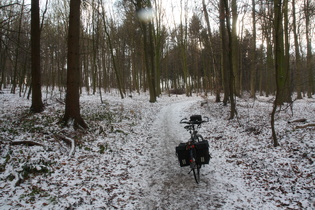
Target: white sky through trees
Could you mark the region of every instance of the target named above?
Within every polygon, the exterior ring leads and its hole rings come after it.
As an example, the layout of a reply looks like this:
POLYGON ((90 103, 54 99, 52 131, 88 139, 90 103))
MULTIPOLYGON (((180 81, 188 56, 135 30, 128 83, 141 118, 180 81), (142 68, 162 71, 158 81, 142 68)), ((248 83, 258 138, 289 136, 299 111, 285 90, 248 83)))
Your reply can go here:
MULTIPOLYGON (((177 26, 181 23, 189 25, 192 16, 195 14, 199 17, 204 28, 206 26, 202 9, 202 0, 151 0, 154 10, 168 30, 170 30, 177 26)), ((251 16, 252 4, 252 0, 237 0, 238 8, 238 33, 239 37, 243 37, 246 30, 251 33, 252 29, 252 21, 251 16)), ((117 8, 117 3, 123 0, 103 0, 108 18, 109 19, 113 19, 116 23, 120 23, 124 17, 124 12, 121 7, 117 8)), ((219 17, 218 10, 219 0, 205 0, 207 7, 212 30, 219 30, 219 17)), ((304 0, 296 0, 296 16, 299 34, 305 34, 305 20, 303 8, 304 0)), ((257 40, 258 45, 262 44, 261 37, 262 32, 260 22, 262 18, 261 15, 261 7, 259 4, 260 1, 256 1, 256 12, 257 24, 256 26, 257 40)), ((46 17, 49 12, 54 12, 55 6, 53 5, 61 5, 69 1, 57 0, 48 0, 48 9, 46 17)), ((313 16, 310 20, 310 36, 313 40, 315 36, 315 21, 313 16)), ((301 35, 300 38, 302 53, 306 54, 306 44, 305 35, 301 35)), ((89 21, 88 14, 89 7, 85 6, 82 13, 82 17, 87 19, 84 21, 89 21)), ((41 15, 43 14, 47 0, 40 0, 41 15)), ((289 3, 289 21, 292 25, 292 5, 290 0, 289 3)), ((290 33, 291 44, 293 47, 293 33, 291 28, 290 33)), ((31 0, 25 0, 25 4, 27 4, 30 10, 31 0)), ((84 4, 84 0, 82 0, 82 4, 88 5, 91 0, 86 0, 84 4)), ((266 11, 266 8, 262 9, 266 11)))

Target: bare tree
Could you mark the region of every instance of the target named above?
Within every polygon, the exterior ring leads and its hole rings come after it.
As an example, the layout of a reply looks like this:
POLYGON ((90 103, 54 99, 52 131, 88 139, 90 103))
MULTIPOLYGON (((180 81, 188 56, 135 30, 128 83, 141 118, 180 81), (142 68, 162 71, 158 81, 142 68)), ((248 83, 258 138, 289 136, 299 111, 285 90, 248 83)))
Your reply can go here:
POLYGON ((271 121, 272 133, 273 143, 274 147, 280 146, 276 134, 274 122, 275 124, 275 115, 277 107, 282 103, 282 98, 284 83, 283 70, 284 72, 284 54, 283 35, 282 14, 282 4, 281 0, 275 0, 274 3, 274 39, 275 63, 276 88, 277 87, 276 93, 276 97, 273 105, 273 109, 271 115, 271 121))
POLYGON ((67 80, 67 89, 65 110, 65 114, 63 120, 66 125, 69 121, 73 121, 74 128, 85 128, 83 129, 89 128, 81 116, 80 111, 80 105, 79 100, 80 96, 79 92, 80 86, 80 56, 79 52, 80 24, 80 10, 81 0, 70 0, 70 12, 69 21, 68 44, 68 49, 67 80))
POLYGON ((295 52, 295 64, 296 78, 295 83, 297 95, 297 99, 301 99, 302 97, 301 92, 302 88, 301 79, 301 59, 299 47, 299 42, 297 33, 296 9, 295 0, 293 0, 292 3, 292 7, 293 25, 294 40, 295 52))
POLYGON ((308 98, 312 98, 313 91, 314 87, 313 68, 312 59, 312 44, 310 34, 310 22, 311 18, 314 14, 311 13, 311 2, 308 0, 304 0, 304 5, 305 21, 306 25, 305 26, 306 30, 307 54, 307 72, 308 76, 307 87, 307 94, 308 98))
POLYGON ((203 10, 207 26, 207 30, 208 36, 206 40, 206 42, 211 52, 212 57, 212 61, 215 81, 214 80, 215 86, 214 84, 216 98, 215 102, 220 102, 221 98, 220 100, 221 83, 220 70, 219 67, 218 69, 216 63, 218 63, 216 58, 214 54, 215 48, 214 50, 213 42, 212 44, 213 37, 210 24, 208 10, 207 12, 207 7, 205 1, 206 0, 202 0, 203 8, 203 10))
POLYGON ((223 87, 224 93, 223 104, 226 106, 230 95, 229 78, 229 65, 230 65, 228 55, 229 46, 228 45, 228 38, 226 26, 226 16, 227 16, 225 8, 225 0, 220 0, 220 4, 219 8, 220 12, 220 31, 221 35, 222 59, 222 69, 223 87))
POLYGON ((22 2, 20 15, 18 29, 17 46, 15 50, 15 58, 14 71, 13 75, 12 84, 11 93, 14 93, 15 95, 16 86, 17 86, 18 68, 18 62, 20 50, 20 42, 21 34, 22 22, 24 11, 24 0, 22 2))
POLYGON ((233 19, 232 26, 232 34, 231 32, 232 38, 232 61, 234 78, 234 92, 236 96, 240 96, 242 95, 241 90, 240 76, 239 67, 239 42, 237 34, 237 27, 238 15, 237 2, 236 0, 232 0, 232 5, 231 3, 232 11, 232 21, 233 19))
POLYGON ((250 86, 251 93, 250 96, 252 98, 256 98, 255 94, 256 94, 256 57, 256 21, 255 0, 252 0, 252 17, 253 35, 253 39, 251 49, 251 58, 252 56, 251 63, 251 69, 250 86))
POLYGON ((31 52, 32 74, 32 100, 31 111, 35 112, 36 113, 43 111, 44 107, 43 102, 42 104, 41 83, 41 79, 40 58, 40 26, 39 5, 39 0, 32 0, 31 5, 31 52))
POLYGON ((228 6, 228 1, 226 0, 222 0, 224 1, 224 5, 225 11, 226 17, 225 15, 227 29, 228 39, 228 67, 229 65, 228 72, 229 76, 228 74, 229 97, 231 105, 230 112, 230 118, 228 119, 233 119, 235 115, 236 111, 236 107, 234 97, 234 74, 232 62, 233 62, 232 40, 231 26, 230 21, 230 10, 228 6))
MULTIPOLYGON (((157 95, 156 93, 155 76, 156 72, 155 53, 155 46, 153 36, 154 31, 154 27, 150 14, 146 14, 147 17, 143 19, 140 18, 141 26, 143 37, 145 62, 147 77, 147 81, 149 89, 150 98, 149 102, 156 102, 157 95)), ((151 2, 150 0, 146 1, 142 0, 137 0, 134 3, 137 13, 140 14, 143 12, 146 12, 146 10, 151 10, 152 8, 151 2)))

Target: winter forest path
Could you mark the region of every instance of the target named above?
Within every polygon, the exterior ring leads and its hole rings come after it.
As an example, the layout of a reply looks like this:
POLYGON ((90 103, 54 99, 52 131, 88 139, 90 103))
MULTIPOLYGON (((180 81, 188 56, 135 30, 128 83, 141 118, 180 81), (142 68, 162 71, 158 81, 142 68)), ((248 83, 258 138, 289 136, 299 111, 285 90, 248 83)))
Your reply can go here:
POLYGON ((181 119, 195 113, 189 113, 188 110, 191 106, 197 105, 196 98, 170 104, 161 109, 156 118, 148 130, 147 144, 149 148, 145 149, 144 159, 140 165, 143 169, 143 173, 138 178, 148 183, 143 193, 143 197, 139 207, 146 209, 216 209, 223 206, 226 194, 222 188, 228 189, 224 186, 224 182, 218 180, 215 176, 215 172, 212 163, 201 169, 201 183, 197 185, 194 180, 192 174, 188 174, 189 170, 188 167, 180 168, 175 152, 175 147, 181 142, 185 142, 189 137, 189 133, 179 123, 181 119))

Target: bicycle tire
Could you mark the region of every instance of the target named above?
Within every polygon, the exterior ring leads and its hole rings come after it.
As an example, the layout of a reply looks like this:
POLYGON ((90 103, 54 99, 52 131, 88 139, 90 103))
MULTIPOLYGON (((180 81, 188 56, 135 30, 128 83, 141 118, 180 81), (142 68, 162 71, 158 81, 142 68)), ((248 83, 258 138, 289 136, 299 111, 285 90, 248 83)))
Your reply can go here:
POLYGON ((193 171, 194 177, 197 184, 199 184, 200 180, 200 171, 201 165, 197 165, 197 168, 196 169, 192 169, 193 171))

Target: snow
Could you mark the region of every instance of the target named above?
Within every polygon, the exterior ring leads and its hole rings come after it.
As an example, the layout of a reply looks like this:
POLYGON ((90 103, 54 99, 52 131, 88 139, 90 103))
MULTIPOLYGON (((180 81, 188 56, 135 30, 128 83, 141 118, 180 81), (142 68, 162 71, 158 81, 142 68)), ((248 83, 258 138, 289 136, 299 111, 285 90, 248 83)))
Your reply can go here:
POLYGON ((81 113, 89 127, 89 131, 76 131, 71 127, 61 127, 59 121, 63 115, 64 105, 54 96, 47 95, 45 99, 45 111, 40 114, 29 114, 30 101, 6 91, 0 95, 0 145, 1 149, 0 170, 0 209, 315 209, 315 132, 314 127, 299 128, 295 126, 314 123, 315 115, 315 100, 307 98, 295 101, 292 106, 283 106, 276 116, 276 129, 281 147, 274 148, 271 139, 270 117, 273 97, 259 97, 255 100, 245 97, 237 99, 238 118, 229 121, 229 107, 215 102, 213 96, 198 96, 186 97, 182 95, 162 95, 156 103, 149 103, 147 93, 133 94, 132 98, 120 99, 119 94, 114 91, 103 95, 104 104, 101 103, 98 95, 83 94, 81 98, 81 113), (181 142, 187 141, 189 134, 178 121, 193 114, 199 114, 209 117, 210 121, 202 126, 200 133, 209 142, 212 159, 209 164, 201 168, 201 183, 196 184, 187 167, 180 168, 175 152, 175 147, 181 142), (38 142, 46 146, 9 145, 11 141, 26 141, 38 142), (75 141, 75 149, 64 142, 59 136, 75 141), (287 122, 305 117, 306 122, 287 122), (209 102, 201 107, 201 102, 209 102))

